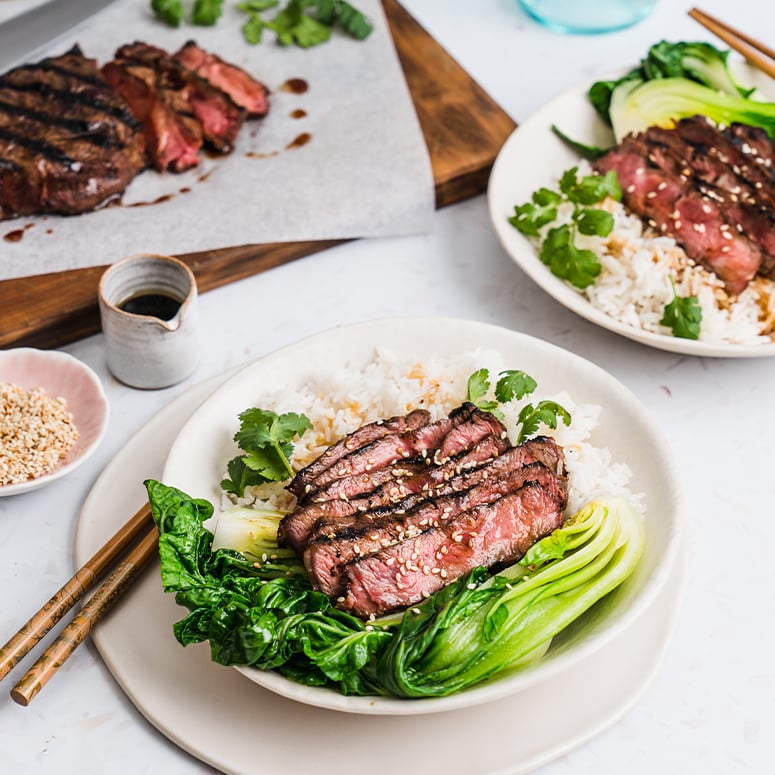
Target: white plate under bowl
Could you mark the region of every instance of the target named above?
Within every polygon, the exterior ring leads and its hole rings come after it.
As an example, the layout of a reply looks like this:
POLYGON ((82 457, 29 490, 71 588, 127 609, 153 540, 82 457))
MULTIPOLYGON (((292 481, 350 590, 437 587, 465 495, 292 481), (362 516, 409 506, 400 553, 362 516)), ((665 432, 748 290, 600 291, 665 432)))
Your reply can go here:
POLYGON ((239 668, 250 679, 292 700, 330 709, 373 715, 425 714, 469 707, 519 693, 546 680, 582 660, 632 625, 651 603, 672 571, 684 520, 680 491, 666 443, 638 400, 611 375, 586 360, 540 340, 491 325, 462 320, 431 318, 427 319, 388 319, 333 329, 280 350, 244 368, 224 384, 192 415, 171 446, 162 481, 195 497, 204 498, 219 506, 220 484, 227 461, 238 452, 232 440, 241 411, 262 404, 262 396, 299 385, 322 374, 358 369, 373 359, 376 347, 388 349, 400 359, 425 359, 433 355, 448 356, 482 347, 500 352, 508 368, 521 369, 535 377, 543 393, 553 394, 567 388, 575 402, 602 405, 603 413, 591 442, 610 449, 613 460, 628 463, 633 472, 632 491, 646 493, 646 551, 633 576, 613 595, 586 616, 583 627, 571 627, 572 634, 560 636, 541 663, 509 676, 500 677, 448 697, 421 699, 378 697, 346 697, 334 690, 300 685, 275 673, 249 668, 239 668))
MULTIPOLYGON (((582 158, 558 138, 550 129, 553 124, 574 139, 586 144, 607 147, 613 143, 613 135, 594 110, 586 97, 591 81, 578 86, 554 99, 521 124, 504 143, 495 161, 488 185, 488 206, 495 232, 508 255, 534 282, 557 301, 583 318, 604 328, 651 347, 678 353, 700 356, 733 358, 769 357, 775 355, 775 342, 756 345, 743 345, 697 341, 650 332, 620 322, 595 307, 569 284, 553 275, 539 257, 532 243, 507 221, 514 213, 514 208, 530 200, 532 193, 542 187, 556 188, 557 181, 564 171, 578 164, 582 158)), ((735 62, 735 68, 743 82, 756 85, 763 96, 775 98, 773 81, 754 69, 735 62)), ((594 80, 614 79, 623 73, 614 73, 594 80)))
POLYGON ((0 349, 0 382, 11 383, 28 390, 42 388, 52 398, 63 397, 72 416, 74 424, 80 435, 77 441, 64 458, 51 473, 22 482, 0 486, 0 496, 10 496, 33 490, 63 477, 79 466, 95 451, 106 432, 109 414, 109 405, 99 378, 91 368, 71 355, 60 351, 29 348, 0 349))
MULTIPOLYGON (((173 743, 222 772, 238 775, 285 772, 291 759, 293 772, 362 775, 366 761, 370 775, 393 775, 396 770, 396 755, 375 756, 390 740, 393 754, 399 740, 401 761, 413 771, 436 775, 523 775, 568 752, 603 731, 628 712, 651 683, 660 665, 676 617, 685 568, 684 557, 680 555, 662 590, 640 618, 618 636, 571 668, 533 687, 530 692, 478 707, 423 717, 374 717, 342 714, 286 700, 210 660, 207 644, 182 648, 172 634, 172 625, 182 615, 172 596, 162 591, 157 560, 133 585, 90 635, 111 673, 140 713, 173 743), (465 730, 465 745, 449 744, 456 729, 465 730), (301 728, 305 744, 289 747, 289 740, 301 728)), ((161 478, 168 449, 187 418, 214 389, 220 380, 196 385, 180 395, 134 435, 104 469, 83 505, 75 541, 75 567, 81 567, 144 501, 143 478, 161 478)), ((135 730, 130 737, 135 745, 159 746, 159 739, 149 731, 135 730)), ((195 771, 197 766, 181 756, 178 771, 195 771)))

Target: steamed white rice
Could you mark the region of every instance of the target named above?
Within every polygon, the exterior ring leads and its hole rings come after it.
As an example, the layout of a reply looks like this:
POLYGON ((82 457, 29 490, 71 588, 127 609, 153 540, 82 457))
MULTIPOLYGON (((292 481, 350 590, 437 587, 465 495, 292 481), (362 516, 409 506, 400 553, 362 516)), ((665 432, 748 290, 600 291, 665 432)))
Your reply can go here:
MULTIPOLYGON (((262 396, 260 406, 278 413, 291 412, 304 413, 314 427, 294 443, 293 468, 299 470, 318 456, 331 444, 366 423, 406 413, 418 408, 428 409, 435 420, 446 415, 465 400, 468 376, 479 369, 488 368, 493 389, 499 373, 507 369, 519 368, 519 364, 505 363, 498 353, 485 350, 465 352, 451 358, 435 357, 421 361, 406 361, 383 349, 378 349, 372 361, 364 367, 325 375, 281 394, 262 396)), ((516 440, 518 415, 525 404, 548 399, 559 403, 569 411, 573 420, 567 428, 561 421, 556 431, 542 426, 540 433, 553 436, 565 449, 569 478, 569 499, 567 513, 572 514, 595 496, 614 495, 626 497, 640 510, 643 495, 633 493, 629 488, 632 471, 624 461, 613 461, 609 449, 595 445, 592 438, 600 420, 602 409, 597 405, 576 403, 567 390, 549 396, 539 385, 535 392, 521 401, 515 401, 501 407, 512 442, 516 440)), ((225 494, 222 507, 245 506, 290 511, 295 505, 295 499, 277 482, 247 489, 242 500, 225 494)))
MULTIPOLYGON (((594 307, 623 324, 662 335, 672 336, 671 329, 660 324, 665 306, 673 300, 672 279, 679 296, 697 296, 703 314, 699 340, 707 343, 749 344, 767 344, 775 340, 775 283, 764 278, 756 278, 739 297, 729 296, 718 276, 693 262, 672 238, 664 236, 644 224, 639 217, 629 212, 621 203, 609 198, 600 205, 614 216, 614 228, 608 237, 577 235, 576 242, 577 247, 591 250, 598 256, 602 269, 595 283, 580 291, 594 307)), ((573 207, 564 203, 559 210, 557 220, 542 228, 541 237, 551 228, 571 221, 573 207)), ((592 175, 592 169, 585 161, 579 164, 579 175, 592 175)))

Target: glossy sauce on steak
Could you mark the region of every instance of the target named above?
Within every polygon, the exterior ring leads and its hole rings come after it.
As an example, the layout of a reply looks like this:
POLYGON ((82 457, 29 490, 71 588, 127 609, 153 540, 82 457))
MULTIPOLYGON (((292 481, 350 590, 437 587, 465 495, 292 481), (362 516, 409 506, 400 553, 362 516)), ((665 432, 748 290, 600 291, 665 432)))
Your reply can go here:
POLYGON ((536 540, 559 526, 567 500, 567 481, 563 451, 552 439, 540 437, 513 448, 502 423, 493 415, 465 402, 446 417, 432 422, 426 411, 367 425, 339 441, 293 479, 288 488, 298 496, 297 509, 282 520, 278 534, 279 541, 292 547, 303 561, 313 586, 333 598, 335 605, 364 618, 409 605, 477 566, 514 562, 536 540), (419 564, 410 562, 413 554, 422 559, 419 564), (407 572, 414 580, 409 584, 404 577, 407 572), (465 547, 450 546, 465 540, 465 547))

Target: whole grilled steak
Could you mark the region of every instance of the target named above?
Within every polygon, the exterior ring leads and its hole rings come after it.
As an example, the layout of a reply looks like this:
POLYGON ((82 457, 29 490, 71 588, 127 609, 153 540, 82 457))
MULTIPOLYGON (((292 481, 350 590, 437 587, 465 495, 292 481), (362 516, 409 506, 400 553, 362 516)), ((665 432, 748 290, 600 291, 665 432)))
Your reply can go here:
POLYGON ((185 66, 228 94, 235 103, 245 110, 251 118, 264 117, 269 109, 268 95, 269 91, 265 85, 234 64, 228 63, 211 53, 204 50, 193 41, 189 41, 173 56, 185 66))
POLYGON ((141 125, 102 77, 95 61, 86 57, 76 46, 65 54, 15 68, 0 77, 0 220, 36 213, 76 214, 95 209, 121 194, 135 175, 145 167, 144 138, 141 125))

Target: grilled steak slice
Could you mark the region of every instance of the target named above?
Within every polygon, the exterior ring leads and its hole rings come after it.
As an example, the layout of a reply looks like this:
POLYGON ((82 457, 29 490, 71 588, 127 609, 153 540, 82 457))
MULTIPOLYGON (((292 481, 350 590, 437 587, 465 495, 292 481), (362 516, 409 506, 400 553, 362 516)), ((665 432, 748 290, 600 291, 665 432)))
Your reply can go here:
POLYGON ((202 49, 193 41, 189 41, 173 56, 187 68, 196 73, 229 95, 233 102, 243 108, 251 118, 262 117, 267 114, 269 107, 268 97, 269 91, 265 85, 255 79, 236 65, 225 62, 217 56, 202 49))
POLYGON ((245 119, 245 111, 240 107, 223 91, 195 72, 183 66, 180 61, 161 49, 144 43, 137 42, 121 47, 116 54, 116 59, 148 67, 155 71, 157 87, 163 98, 171 92, 178 92, 189 106, 202 129, 204 141, 211 147, 220 152, 230 152, 245 119))
POLYGON ((329 532, 345 516, 349 517, 393 503, 397 503, 412 493, 430 494, 440 485, 463 470, 479 465, 507 449, 509 445, 507 440, 490 436, 476 443, 473 447, 437 466, 431 464, 430 459, 401 460, 377 470, 338 479, 300 503, 298 508, 282 520, 278 534, 281 545, 290 545, 301 557, 313 532, 326 528, 329 532))
POLYGON ((145 167, 144 142, 140 125, 101 76, 95 61, 86 57, 75 47, 63 55, 13 69, 0 77, 0 220, 33 213, 75 214, 91 210, 120 195, 136 174, 145 167))
POLYGON ((451 412, 448 417, 396 436, 388 436, 359 448, 343 457, 317 477, 314 483, 318 489, 341 477, 360 474, 386 466, 396 461, 432 454, 434 463, 438 464, 470 447, 477 441, 489 435, 501 436, 506 434, 504 426, 491 413, 481 411, 471 403, 467 402, 451 412))
POLYGON ((439 496, 412 495, 393 508, 382 508, 364 515, 348 527, 340 527, 337 533, 329 536, 323 531, 311 539, 304 554, 304 562, 314 587, 330 595, 338 595, 341 589, 344 571, 348 563, 386 547, 412 539, 430 527, 442 525, 464 512, 513 492, 529 481, 539 484, 564 507, 567 500, 567 483, 539 462, 522 462, 533 457, 522 448, 515 448, 490 464, 462 474, 439 487, 439 496), (503 462, 508 455, 510 460, 503 462))
POLYGON ((159 76, 153 68, 124 60, 117 59, 103 65, 102 72, 107 82, 127 103, 135 116, 143 125, 148 155, 155 170, 181 172, 199 164, 198 153, 203 143, 202 131, 187 101, 179 90, 165 88, 159 81, 159 76))
POLYGON ((286 488, 300 499, 312 491, 314 480, 336 462, 354 450, 390 435, 396 435, 419 428, 430 422, 430 413, 425 410, 414 410, 407 415, 394 417, 387 420, 382 420, 362 426, 352 433, 341 439, 331 446, 314 461, 296 474, 286 488))
MULTIPOLYGON (((712 142, 714 137, 723 138, 720 132, 703 119, 689 123, 680 123, 673 131, 655 127, 648 130, 645 136, 650 148, 649 159, 670 176, 689 175, 693 187, 706 198, 706 211, 711 200, 723 212, 728 225, 756 245, 762 254, 757 274, 770 274, 775 268, 775 221, 771 204, 766 198, 766 190, 762 179, 756 180, 751 165, 742 160, 746 173, 735 163, 730 164, 728 156, 716 149, 706 153, 704 145, 691 145, 684 139, 685 135, 704 142, 712 142)), ((692 225, 695 230, 703 227, 692 225)), ((736 151, 733 145, 730 152, 736 151)))
POLYGON ((489 503, 478 505, 437 526, 428 528, 417 536, 346 565, 344 576, 344 592, 337 600, 336 606, 362 618, 367 618, 416 603, 478 566, 495 566, 519 560, 534 542, 549 534, 561 524, 563 507, 552 494, 534 482, 527 482, 518 490, 489 503))
POLYGON ((760 247, 738 232, 736 223, 731 222, 722 205, 695 187, 689 173, 666 171, 669 155, 657 153, 654 145, 639 135, 626 137, 619 146, 600 158, 595 165, 600 172, 615 171, 622 189, 624 202, 629 209, 656 225, 661 232, 673 237, 684 249, 688 256, 717 274, 731 293, 740 293, 759 270, 763 258, 760 247))

